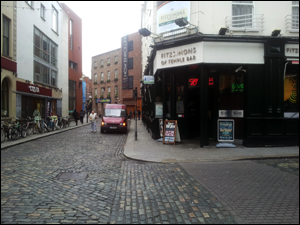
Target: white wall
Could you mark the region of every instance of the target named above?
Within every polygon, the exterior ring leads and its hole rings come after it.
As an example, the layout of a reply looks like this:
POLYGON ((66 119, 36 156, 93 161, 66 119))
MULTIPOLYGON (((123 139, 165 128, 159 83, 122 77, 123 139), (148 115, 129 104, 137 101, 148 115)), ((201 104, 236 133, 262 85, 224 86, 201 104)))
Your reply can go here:
POLYGON ((33 1, 33 9, 30 9, 29 5, 24 1, 17 1, 17 67, 18 77, 22 79, 31 81, 33 84, 34 80, 34 27, 36 27, 55 43, 58 45, 58 58, 57 65, 58 63, 57 87, 62 90, 62 111, 63 115, 68 115, 68 16, 62 9, 57 1, 33 1), (58 26, 58 35, 52 29, 52 6, 54 6, 58 12, 59 17, 58 26), (40 16, 40 10, 41 2, 45 7, 45 21, 40 16))
MULTIPOLYGON (((225 18, 232 16, 232 1, 191 1, 190 9, 191 15, 191 23, 198 26, 198 31, 205 34, 218 34, 221 27, 226 27, 225 18)), ((299 32, 290 32, 286 30, 285 21, 285 16, 292 14, 292 1, 254 1, 254 14, 264 14, 263 19, 264 19, 263 30, 250 32, 238 31, 232 31, 231 35, 247 35, 270 36, 273 30, 280 29, 282 36, 295 36, 299 37, 299 32)), ((143 20, 142 22, 142 26, 147 28, 148 25, 151 24, 152 32, 156 34, 157 6, 157 0, 152 3, 152 18, 146 15, 142 15, 143 20)), ((143 42, 142 49, 143 60, 142 61, 144 70, 146 63, 146 59, 145 59, 149 42, 149 38, 142 37, 143 42)), ((145 3, 149 8, 150 2, 145 0, 145 3)), ((147 14, 147 10, 144 10, 145 14, 147 14)), ((229 36, 229 33, 225 34, 229 36)))

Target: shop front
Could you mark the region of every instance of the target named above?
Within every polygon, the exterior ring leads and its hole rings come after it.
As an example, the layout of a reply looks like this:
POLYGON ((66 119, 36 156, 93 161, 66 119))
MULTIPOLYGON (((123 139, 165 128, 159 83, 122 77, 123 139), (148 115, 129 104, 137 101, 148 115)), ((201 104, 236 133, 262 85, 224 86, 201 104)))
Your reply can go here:
MULTIPOLYGON (((273 45, 274 39, 264 38, 233 38, 225 40, 221 38, 205 36, 201 38, 175 43, 171 45, 155 45, 144 74, 154 75, 155 84, 151 85, 144 84, 142 89, 143 97, 143 121, 154 139, 160 138, 159 125, 159 119, 168 120, 177 120, 180 133, 182 139, 190 139, 199 138, 201 147, 217 143, 217 119, 234 119, 234 139, 236 143, 240 143, 246 146, 280 146, 297 145, 299 131, 298 124, 299 120, 298 67, 294 66, 298 62, 299 52, 293 55, 293 61, 289 60, 284 52, 286 42, 289 38, 276 40, 276 46, 281 46, 277 54, 269 51, 273 45), (158 115, 158 106, 162 107, 162 115, 158 115)), ((297 43, 296 45, 289 48, 297 48, 297 43)))
POLYGON ((55 115, 62 116, 62 108, 61 99, 52 96, 52 90, 36 85, 29 84, 17 81, 16 88, 17 99, 16 104, 17 117, 22 118, 33 117, 33 111, 38 110, 42 118, 49 116, 55 115))

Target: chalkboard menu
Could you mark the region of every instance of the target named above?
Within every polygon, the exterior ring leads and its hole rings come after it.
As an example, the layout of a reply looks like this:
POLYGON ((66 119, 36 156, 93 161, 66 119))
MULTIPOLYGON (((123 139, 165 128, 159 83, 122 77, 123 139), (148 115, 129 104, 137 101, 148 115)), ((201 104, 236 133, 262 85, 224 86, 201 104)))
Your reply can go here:
POLYGON ((163 144, 168 143, 173 143, 174 146, 175 144, 176 135, 177 121, 175 120, 165 120, 164 127, 163 140, 163 144))
POLYGON ((221 142, 233 142, 234 140, 234 120, 226 119, 219 119, 218 122, 218 141, 221 142))

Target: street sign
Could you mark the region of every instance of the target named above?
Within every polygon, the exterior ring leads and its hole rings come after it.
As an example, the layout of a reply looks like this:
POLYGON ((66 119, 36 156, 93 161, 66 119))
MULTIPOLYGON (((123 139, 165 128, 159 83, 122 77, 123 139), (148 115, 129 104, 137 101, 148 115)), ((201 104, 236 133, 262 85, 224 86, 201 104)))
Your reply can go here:
POLYGON ((144 76, 144 84, 154 84, 154 76, 144 76))

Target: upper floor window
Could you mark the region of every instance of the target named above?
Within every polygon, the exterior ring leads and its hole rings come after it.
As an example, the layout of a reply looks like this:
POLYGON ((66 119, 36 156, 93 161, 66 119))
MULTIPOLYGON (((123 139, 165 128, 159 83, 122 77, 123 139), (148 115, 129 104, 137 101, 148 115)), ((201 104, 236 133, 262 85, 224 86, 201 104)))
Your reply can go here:
POLYGON ((94 61, 94 69, 98 68, 97 67, 97 61, 94 61))
POLYGON ((94 76, 94 83, 97 83, 97 73, 95 73, 94 76))
POLYGON ((53 32, 54 30, 57 34, 58 32, 58 12, 53 6, 52 8, 52 26, 53 32))
POLYGON ((45 20, 45 7, 42 3, 41 5, 40 10, 40 17, 45 20))
POLYGON ((101 67, 103 67, 103 60, 101 60, 101 67))
POLYGON ((292 29, 299 29, 299 1, 292 1, 292 29))
POLYGON ((74 21, 70 20, 70 50, 73 50, 73 22, 74 21))
POLYGON ((109 96, 111 92, 111 88, 109 87, 108 87, 108 92, 109 96))
POLYGON ((101 76, 101 81, 104 81, 104 75, 102 71, 101 76))
POLYGON ((118 93, 118 86, 115 86, 115 94, 117 97, 118 93))
POLYGON ((95 95, 95 99, 97 96, 97 88, 94 89, 95 95))
POLYGON ((108 71, 108 80, 110 80, 110 71, 108 71))
POLYGON ((118 56, 115 56, 115 64, 118 63, 118 56))
POLYGON ((7 17, 3 16, 3 55, 8 56, 9 56, 9 29, 10 21, 7 17))
POLYGON ((110 58, 108 58, 107 61, 107 65, 110 65, 110 58))
POLYGON ((128 52, 133 51, 133 41, 129 41, 128 44, 128 52))
POLYGON ((74 61, 69 61, 69 67, 73 69, 77 70, 77 63, 73 62, 74 61))
POLYGON ((253 11, 254 8, 253 1, 232 1, 232 26, 235 27, 252 27, 253 11))
POLYGON ((105 95, 104 94, 104 87, 102 87, 101 90, 101 96, 105 95))
POLYGON ((118 70, 116 68, 115 73, 115 78, 118 78, 118 70))
POLYGON ((128 70, 131 69, 133 69, 133 58, 128 58, 128 70))

